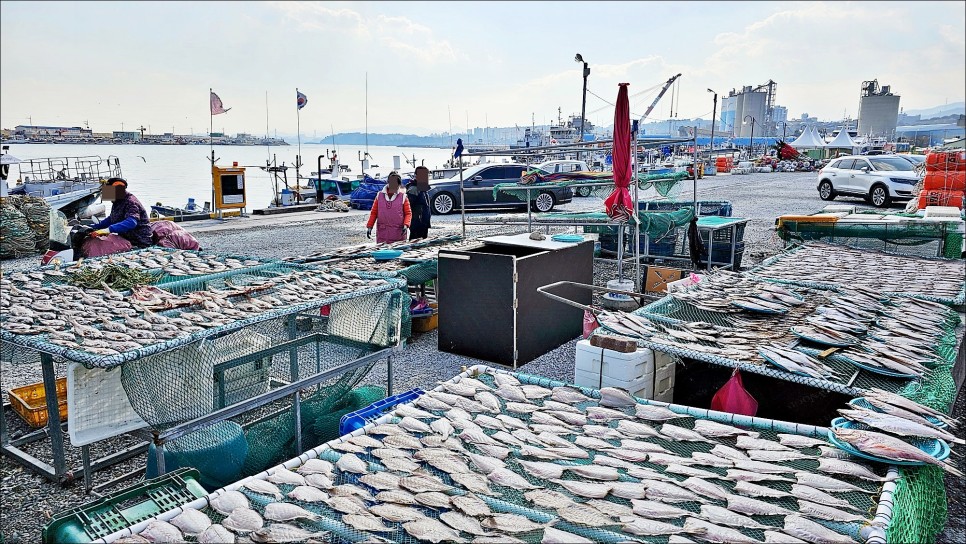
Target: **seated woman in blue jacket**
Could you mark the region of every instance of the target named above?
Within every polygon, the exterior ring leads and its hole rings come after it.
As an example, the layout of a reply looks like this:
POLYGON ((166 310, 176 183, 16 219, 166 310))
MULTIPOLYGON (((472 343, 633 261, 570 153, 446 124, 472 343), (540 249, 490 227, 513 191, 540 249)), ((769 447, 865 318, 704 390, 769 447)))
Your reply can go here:
POLYGON ((113 201, 110 214, 107 218, 91 227, 95 230, 93 235, 104 236, 113 233, 121 236, 126 239, 136 248, 143 248, 152 245, 152 232, 147 211, 135 196, 127 192, 128 182, 123 178, 115 177, 107 180, 106 184, 102 191, 102 199, 113 201))

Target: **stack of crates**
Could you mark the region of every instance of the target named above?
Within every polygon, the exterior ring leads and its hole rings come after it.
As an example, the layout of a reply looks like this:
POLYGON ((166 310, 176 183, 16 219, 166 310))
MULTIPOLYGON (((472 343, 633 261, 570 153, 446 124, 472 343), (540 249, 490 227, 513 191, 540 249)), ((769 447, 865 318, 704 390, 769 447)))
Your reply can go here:
POLYGON ((729 173, 734 166, 734 160, 732 156, 718 156, 715 160, 715 164, 717 172, 725 173, 729 173))
POLYGON ((707 251, 709 244, 713 239, 711 259, 711 263, 732 263, 732 271, 740 268, 745 246, 743 239, 746 223, 741 223, 730 228, 711 231, 705 230, 699 230, 703 246, 705 250, 705 258, 701 260, 701 264, 707 266, 707 251), (734 262, 731 261, 731 255, 732 245, 734 245, 734 262))

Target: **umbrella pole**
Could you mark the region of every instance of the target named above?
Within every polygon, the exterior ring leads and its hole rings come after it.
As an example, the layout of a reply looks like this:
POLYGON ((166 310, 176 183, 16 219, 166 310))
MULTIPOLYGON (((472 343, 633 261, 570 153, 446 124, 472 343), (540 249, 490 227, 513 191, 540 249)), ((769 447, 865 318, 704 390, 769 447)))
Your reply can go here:
POLYGON ((693 207, 695 215, 697 215, 697 190, 698 168, 698 152, 697 135, 698 133, 697 126, 695 126, 694 139, 694 154, 693 177, 693 207))
POLYGON ((621 223, 618 227, 617 265, 617 280, 623 282, 623 267, 624 255, 625 229, 626 223, 621 223))
POLYGON ((635 262, 635 278, 634 282, 635 290, 641 291, 641 278, 640 233, 639 210, 639 192, 637 147, 638 149, 637 132, 634 132, 633 137, 632 160, 633 200, 633 216, 634 234, 633 238, 634 248, 632 252, 635 262))

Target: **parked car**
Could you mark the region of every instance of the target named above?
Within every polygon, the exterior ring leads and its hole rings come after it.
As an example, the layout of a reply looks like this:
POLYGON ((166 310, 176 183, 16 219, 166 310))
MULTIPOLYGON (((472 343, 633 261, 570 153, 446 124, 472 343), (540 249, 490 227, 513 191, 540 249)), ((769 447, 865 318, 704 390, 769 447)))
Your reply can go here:
MULTIPOLYGON (((549 160, 530 168, 535 168, 547 174, 559 173, 582 172, 592 171, 585 161, 579 160, 549 160)), ((575 196, 585 197, 591 194, 593 187, 581 186, 574 188, 575 196)))
POLYGON ((876 207, 888 207, 894 201, 912 199, 913 189, 920 177, 910 160, 891 155, 863 156, 852 155, 835 159, 819 171, 817 180, 819 197, 827 201, 832 200, 838 196, 852 196, 864 198, 876 207))
POLYGON ((902 158, 911 162, 914 167, 924 163, 926 158, 926 155, 910 154, 897 154, 893 156, 902 158))
MULTIPOLYGON (((471 166, 462 172, 463 189, 473 189, 465 191, 466 209, 521 207, 526 210, 527 203, 508 193, 498 193, 495 201, 492 190, 495 185, 507 183, 518 183, 527 168, 525 164, 512 163, 486 164, 471 166)), ((458 210, 461 206, 460 173, 442 180, 430 180, 429 196, 434 214, 448 214, 458 210)), ((550 212, 556 205, 572 202, 573 192, 568 186, 532 192, 530 204, 532 210, 539 212, 550 212)))

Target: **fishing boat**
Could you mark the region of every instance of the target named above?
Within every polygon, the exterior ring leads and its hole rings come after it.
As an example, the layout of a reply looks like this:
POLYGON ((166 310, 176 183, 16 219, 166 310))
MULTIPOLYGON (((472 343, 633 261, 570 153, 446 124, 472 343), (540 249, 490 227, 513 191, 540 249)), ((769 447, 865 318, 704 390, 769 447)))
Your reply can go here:
POLYGON ((166 206, 159 202, 151 206, 152 214, 156 216, 167 217, 175 217, 189 215, 208 214, 210 211, 210 203, 205 201, 204 206, 198 206, 194 198, 188 198, 187 204, 180 208, 172 206, 166 206))
MULTIPOLYGON (((83 156, 79 157, 59 157, 23 159, 16 165, 20 171, 15 182, 10 185, 9 193, 41 197, 55 210, 59 210, 69 218, 77 216, 82 217, 103 214, 103 210, 94 204, 100 195, 103 182, 112 177, 123 177, 118 157, 83 156)), ((13 179, 11 174, 7 180, 13 179)))

